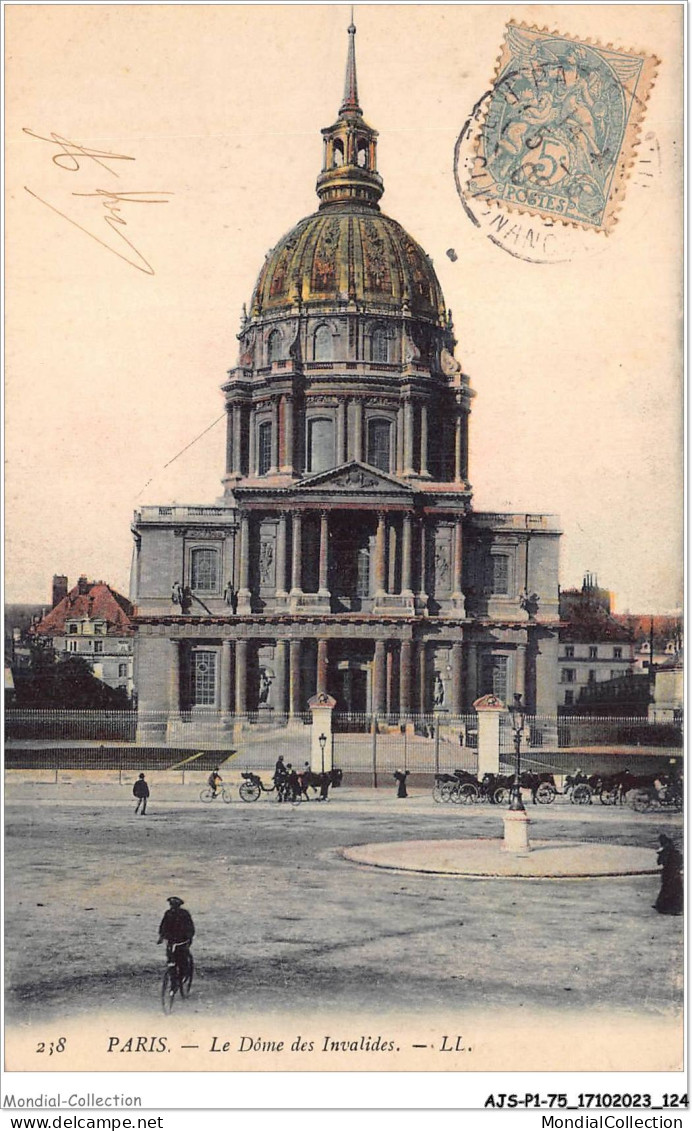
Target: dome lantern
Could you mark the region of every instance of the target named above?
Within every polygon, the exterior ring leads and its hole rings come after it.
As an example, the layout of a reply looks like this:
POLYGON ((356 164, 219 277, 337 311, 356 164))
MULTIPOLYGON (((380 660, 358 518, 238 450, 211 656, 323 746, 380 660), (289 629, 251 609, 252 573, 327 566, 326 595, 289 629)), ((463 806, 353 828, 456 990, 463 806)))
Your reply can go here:
POLYGON ((322 209, 347 202, 358 202, 376 210, 384 190, 382 180, 376 170, 377 131, 364 122, 358 99, 355 46, 356 29, 352 20, 348 30, 349 37, 344 94, 337 121, 333 125, 322 130, 324 145, 323 167, 316 186, 322 209))

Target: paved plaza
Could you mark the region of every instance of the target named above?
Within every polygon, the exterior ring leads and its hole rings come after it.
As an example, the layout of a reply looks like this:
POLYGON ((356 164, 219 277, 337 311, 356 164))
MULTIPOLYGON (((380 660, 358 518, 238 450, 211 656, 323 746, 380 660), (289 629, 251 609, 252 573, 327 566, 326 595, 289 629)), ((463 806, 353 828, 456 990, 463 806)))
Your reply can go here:
MULTIPOLYGON (((130 785, 106 784, 75 774, 72 784, 30 784, 30 775, 11 777, 6 792, 7 1019, 11 1026, 34 1026, 45 1018, 115 1011, 160 1017, 158 992, 163 956, 155 941, 167 895, 179 894, 195 918, 197 976, 187 1016, 197 1024, 221 1014, 246 1019, 301 1013, 313 1017, 405 1014, 422 1018, 461 1010, 479 1015, 564 1016, 596 1026, 616 1017, 625 1025, 660 1024, 675 1035, 681 1025, 683 923, 651 910, 660 884, 655 874, 576 879, 485 879, 371 868, 345 859, 343 849, 394 842, 473 840, 502 836, 502 811, 493 806, 460 807, 436 804, 426 790, 399 801, 390 789, 342 787, 327 803, 280 804, 263 797, 253 805, 240 802, 235 785, 231 804, 199 802, 201 782, 182 785, 152 780, 152 797, 146 817, 135 817, 130 785)), ((586 844, 591 855, 603 844, 638 850, 651 863, 659 832, 682 839, 681 815, 633 813, 629 808, 574 807, 558 800, 552 807, 530 807, 532 838, 568 849, 569 842, 586 844)))

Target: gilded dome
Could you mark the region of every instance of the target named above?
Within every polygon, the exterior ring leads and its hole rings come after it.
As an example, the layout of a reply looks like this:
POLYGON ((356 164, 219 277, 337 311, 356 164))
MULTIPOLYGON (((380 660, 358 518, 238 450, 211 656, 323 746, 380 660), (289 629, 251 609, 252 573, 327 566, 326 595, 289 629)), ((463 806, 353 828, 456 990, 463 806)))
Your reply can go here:
POLYGON ((400 224, 370 206, 350 201, 325 205, 317 212, 301 221, 283 237, 269 254, 261 271, 252 299, 251 317, 274 312, 292 305, 321 304, 331 306, 354 302, 394 313, 407 304, 411 316, 443 325, 445 317, 444 299, 431 260, 400 224))

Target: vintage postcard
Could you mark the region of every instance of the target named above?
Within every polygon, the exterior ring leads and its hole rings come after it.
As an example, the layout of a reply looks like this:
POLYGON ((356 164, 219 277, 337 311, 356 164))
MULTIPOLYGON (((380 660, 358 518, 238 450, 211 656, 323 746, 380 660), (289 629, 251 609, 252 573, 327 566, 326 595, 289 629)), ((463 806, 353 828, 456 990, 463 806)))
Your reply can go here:
POLYGON ((622 1107, 683 1108, 682 387, 682 9, 681 5, 37 5, 7 4, 7 259, 5 683, 5 1092, 14 1107, 100 1107, 104 1081, 65 1088, 63 1073, 112 1073, 118 1108, 175 1071, 172 1106, 191 1106, 184 1074, 208 1073, 192 1106, 235 1106, 221 1093, 226 1073, 285 1073, 282 1097, 300 1096, 300 1074, 366 1074, 410 1102, 406 1073, 435 1073, 436 1102, 448 1106, 546 1108, 545 1072, 559 1108, 613 1107, 612 1073, 641 1073, 622 1107))

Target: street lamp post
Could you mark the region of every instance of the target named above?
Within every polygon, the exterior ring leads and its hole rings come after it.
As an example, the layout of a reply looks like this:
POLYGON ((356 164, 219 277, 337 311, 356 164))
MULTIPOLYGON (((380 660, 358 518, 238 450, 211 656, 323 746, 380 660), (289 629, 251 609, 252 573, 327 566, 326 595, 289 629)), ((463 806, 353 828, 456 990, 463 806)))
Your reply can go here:
POLYGON ((320 746, 321 756, 321 771, 323 775, 325 772, 325 750, 327 739, 326 735, 323 733, 319 735, 318 740, 320 746))
POLYGON ((521 743, 525 717, 525 709, 522 703, 522 696, 515 692, 513 705, 510 709, 511 722, 513 735, 515 758, 515 776, 510 792, 509 809, 513 811, 525 811, 521 791, 521 743))

